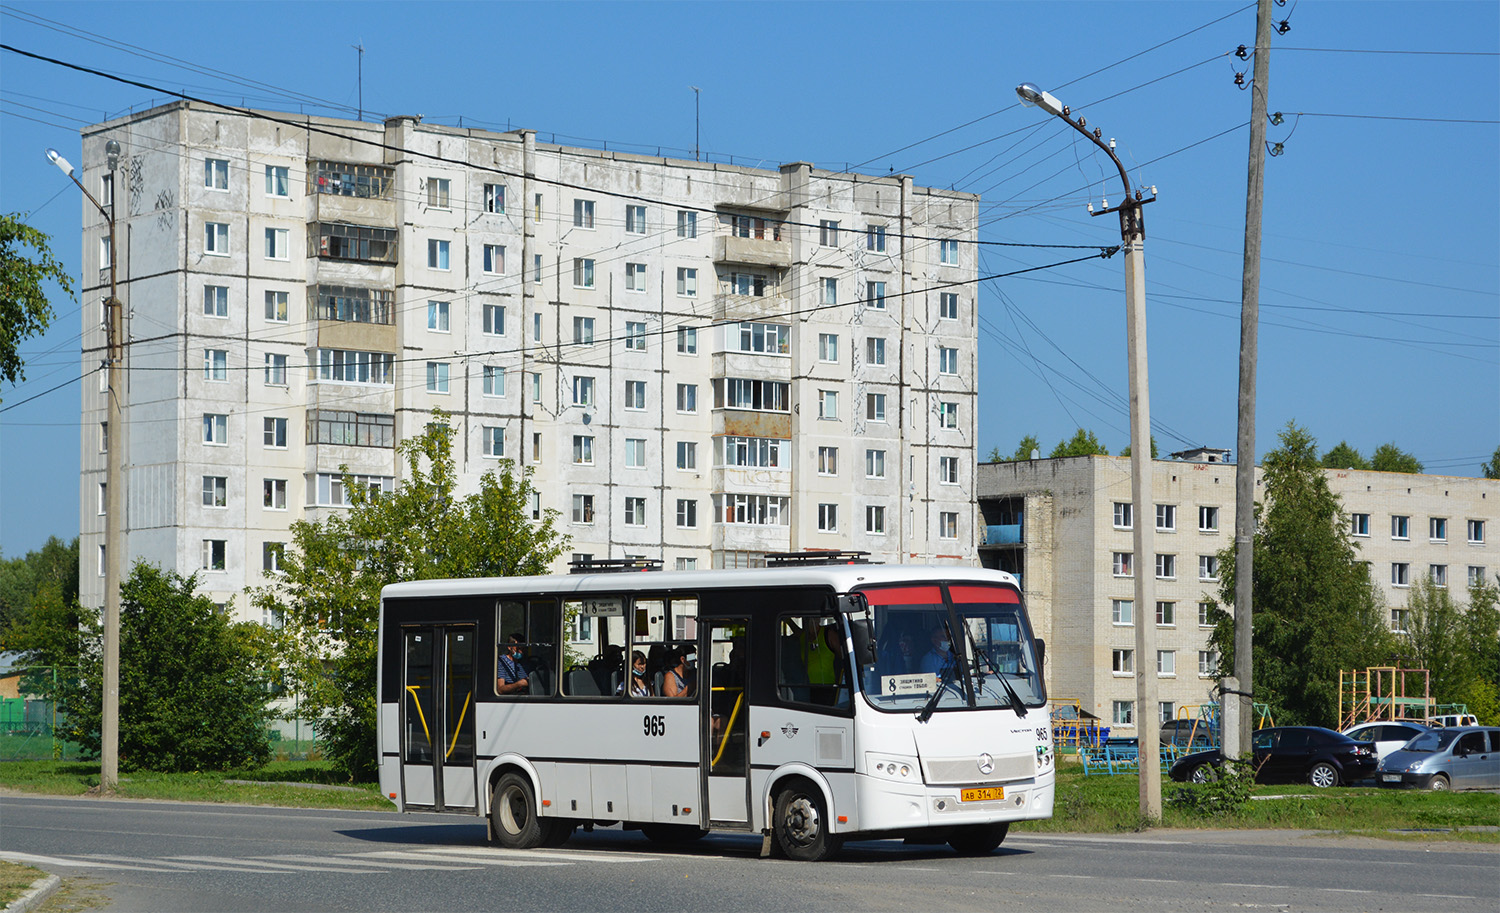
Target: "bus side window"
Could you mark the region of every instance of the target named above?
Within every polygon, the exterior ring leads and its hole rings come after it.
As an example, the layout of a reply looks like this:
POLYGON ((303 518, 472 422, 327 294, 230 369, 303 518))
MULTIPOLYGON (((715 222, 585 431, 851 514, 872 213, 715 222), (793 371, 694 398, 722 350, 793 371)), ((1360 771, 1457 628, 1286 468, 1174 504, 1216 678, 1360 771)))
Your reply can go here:
POLYGON ((836 616, 826 615, 783 616, 778 620, 777 667, 778 693, 782 700, 831 706, 843 706, 848 704, 848 661, 845 655, 843 631, 836 616))
POLYGON ((538 599, 527 602, 504 600, 499 603, 495 665, 497 690, 507 671, 512 675, 518 674, 507 659, 512 635, 520 635, 521 658, 517 661, 529 687, 522 693, 532 695, 549 695, 553 693, 557 660, 557 616, 555 600, 538 599))
POLYGON ((565 650, 565 668, 562 679, 563 695, 581 697, 612 696, 622 693, 625 676, 627 639, 625 635, 625 598, 621 596, 600 595, 564 602, 564 617, 568 643, 565 650))
POLYGON ((629 692, 633 697, 650 698, 661 697, 668 658, 667 629, 668 621, 666 600, 658 598, 634 600, 631 613, 632 623, 631 636, 632 660, 636 652, 645 657, 645 673, 641 681, 645 695, 637 690, 629 692))

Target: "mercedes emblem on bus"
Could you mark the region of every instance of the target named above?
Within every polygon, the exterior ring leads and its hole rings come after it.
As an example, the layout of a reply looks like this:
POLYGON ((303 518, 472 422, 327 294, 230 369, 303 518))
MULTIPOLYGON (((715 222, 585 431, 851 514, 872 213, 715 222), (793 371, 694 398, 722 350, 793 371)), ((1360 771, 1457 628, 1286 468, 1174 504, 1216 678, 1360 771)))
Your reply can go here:
POLYGON ((981 753, 977 760, 977 765, 981 774, 988 775, 992 773, 994 769, 994 764, 992 756, 988 753, 981 753))

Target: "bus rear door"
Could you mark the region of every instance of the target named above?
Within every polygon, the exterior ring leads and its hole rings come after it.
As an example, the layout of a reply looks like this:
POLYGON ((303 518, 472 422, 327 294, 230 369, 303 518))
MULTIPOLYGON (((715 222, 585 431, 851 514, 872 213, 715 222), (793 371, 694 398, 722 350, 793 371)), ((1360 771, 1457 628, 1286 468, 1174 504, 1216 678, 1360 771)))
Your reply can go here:
POLYGON ((404 805, 443 810, 474 810, 476 802, 474 715, 476 640, 474 625, 403 626, 404 653, 401 740, 404 805))

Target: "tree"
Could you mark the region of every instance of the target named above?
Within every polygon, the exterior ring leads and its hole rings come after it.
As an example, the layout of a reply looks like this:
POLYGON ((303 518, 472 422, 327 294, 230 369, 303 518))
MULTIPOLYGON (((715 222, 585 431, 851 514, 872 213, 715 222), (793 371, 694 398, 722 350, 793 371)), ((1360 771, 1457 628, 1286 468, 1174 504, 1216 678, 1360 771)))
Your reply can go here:
MULTIPOLYGON (((195 594, 197 575, 186 577, 140 562, 121 586, 119 756, 121 769, 175 772, 261 766, 271 757, 266 727, 272 716, 255 655, 245 647, 245 636, 223 617, 209 597, 195 594)), ((102 662, 97 611, 86 611, 85 643, 78 681, 64 686, 60 701, 73 729, 72 737, 91 753, 100 751, 100 730, 102 662)))
POLYGON ((1467 640, 1469 635, 1462 608, 1454 602, 1448 589, 1434 586, 1426 576, 1418 576, 1411 588, 1405 610, 1397 610, 1405 633, 1399 640, 1397 655, 1407 668, 1428 669, 1430 694, 1437 703, 1462 703, 1476 672, 1467 640))
POLYGON ((1418 474, 1422 473, 1424 469, 1423 464, 1412 455, 1402 450, 1393 443, 1381 444, 1374 452, 1370 461, 1370 468, 1376 471, 1394 472, 1418 474))
POLYGON ((15 639, 19 630, 27 626, 34 607, 40 599, 50 604, 70 604, 76 602, 78 591, 79 546, 77 537, 69 545, 54 536, 49 538, 39 550, 33 551, 20 558, 0 561, 0 650, 20 651, 31 649, 15 639))
POLYGON ((998 447, 993 447, 988 459, 989 462, 1003 462, 1026 461, 1032 459, 1033 451, 1040 452, 1040 445, 1038 439, 1033 435, 1028 434, 1021 439, 1012 455, 1008 456, 1002 455, 998 447))
POLYGON ((1367 460, 1353 447, 1344 440, 1323 455, 1321 463, 1324 468, 1341 469, 1368 470, 1370 466, 1367 460))
POLYGON ((72 295, 71 280, 63 265, 53 257, 48 246, 48 236, 20 221, 18 214, 0 215, 0 382, 13 384, 25 376, 19 349, 22 340, 46 330, 54 313, 41 287, 48 280, 56 281, 65 295, 72 295))
POLYGON ((1093 432, 1079 427, 1071 439, 1060 442, 1052 451, 1049 456, 1053 458, 1094 455, 1108 455, 1108 449, 1101 445, 1093 432))
POLYGON ((1500 446, 1497 447, 1494 453, 1486 463, 1481 465, 1481 469, 1482 477, 1488 479, 1500 479, 1500 446))
MULTIPOLYGON (((1152 434, 1151 439, 1151 457, 1153 460, 1158 458, 1158 446, 1156 438, 1152 434)), ((1131 447, 1128 445, 1121 450, 1119 455, 1127 457, 1131 455, 1131 447)))
POLYGON ((371 780, 376 770, 375 730, 377 633, 380 589, 401 580, 483 576, 518 576, 545 573, 568 542, 554 527, 557 511, 550 510, 539 520, 530 519, 530 499, 534 490, 527 475, 517 476, 508 460, 481 478, 479 492, 461 498, 455 495, 456 481, 447 416, 437 411, 424 434, 402 441, 398 449, 407 471, 395 493, 369 493, 346 474, 344 483, 352 504, 347 512, 316 523, 297 521, 292 526, 292 539, 272 583, 253 592, 254 603, 277 614, 283 621, 277 647, 282 669, 315 719, 319 740, 331 762, 352 780, 371 780))
MULTIPOLYGON (((1340 671, 1379 664, 1388 657, 1393 643, 1365 565, 1358 559, 1338 497, 1329 488, 1311 435, 1291 422, 1280 434, 1280 446, 1264 457, 1263 501, 1255 505, 1256 523, 1253 544, 1253 688, 1256 700, 1270 705, 1278 724, 1336 725, 1340 671)), ((1212 641, 1221 658, 1221 668, 1233 668, 1234 628, 1231 613, 1218 611, 1212 641)), ((1220 604, 1233 604, 1236 579, 1235 549, 1231 545, 1218 553, 1221 566, 1220 604)))

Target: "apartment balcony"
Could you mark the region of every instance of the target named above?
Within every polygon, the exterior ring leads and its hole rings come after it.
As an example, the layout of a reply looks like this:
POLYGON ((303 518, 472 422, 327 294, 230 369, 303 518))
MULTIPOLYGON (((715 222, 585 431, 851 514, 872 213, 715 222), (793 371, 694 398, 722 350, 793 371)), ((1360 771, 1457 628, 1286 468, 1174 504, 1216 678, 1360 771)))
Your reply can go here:
POLYGON ((792 264, 792 248, 789 240, 778 240, 721 234, 715 238, 714 261, 720 263, 730 263, 779 268, 789 268, 792 264))
POLYGON ((713 316, 716 322, 735 321, 746 321, 787 320, 791 307, 790 299, 775 295, 756 296, 731 294, 721 294, 714 297, 713 316))
POLYGON ((792 417, 791 413, 758 411, 742 409, 716 408, 712 410, 712 435, 717 436, 768 438, 787 440, 792 439, 792 417))
POLYGON ((981 547, 997 547, 1024 545, 1022 524, 998 524, 981 526, 981 547))

